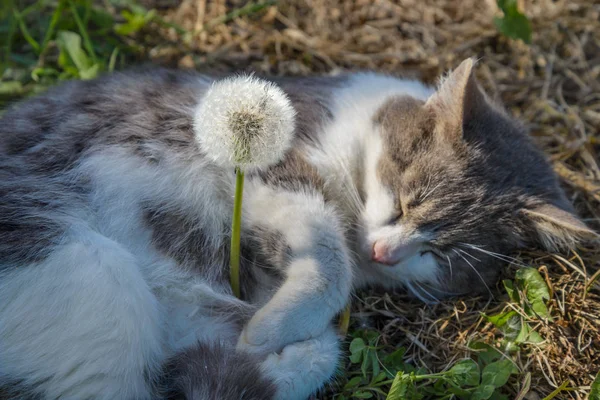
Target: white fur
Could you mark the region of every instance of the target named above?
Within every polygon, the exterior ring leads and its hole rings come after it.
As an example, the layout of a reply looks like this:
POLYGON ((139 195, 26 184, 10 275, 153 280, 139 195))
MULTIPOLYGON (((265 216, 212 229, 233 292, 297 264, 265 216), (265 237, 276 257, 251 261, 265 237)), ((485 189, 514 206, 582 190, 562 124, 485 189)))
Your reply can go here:
MULTIPOLYGON (((158 165, 147 164, 114 147, 95 153, 78 166, 74 179, 81 175, 91 182, 92 194, 87 205, 73 210, 74 229, 64 239, 64 243, 39 265, 24 265, 0 275, 0 384, 9 380, 22 380, 25 384, 37 382, 48 398, 149 399, 151 389, 143 376, 155 373, 166 358, 197 340, 237 342, 240 349, 263 354, 283 350, 281 354, 268 356, 262 368, 279 386, 279 398, 302 399, 309 395, 333 374, 340 349, 328 323, 347 301, 353 280, 353 261, 363 262, 361 256, 353 260, 345 247, 346 221, 362 217, 362 203, 357 190, 358 179, 366 168, 367 215, 372 227, 380 227, 390 212, 390 197, 373 175, 379 149, 371 119, 376 109, 392 95, 411 95, 425 100, 432 91, 417 82, 369 74, 356 75, 347 86, 334 94, 334 121, 326 126, 320 149, 306 149, 310 159, 328 180, 326 188, 340 207, 336 210, 314 194, 273 190, 254 180, 246 182, 243 226, 264 225, 281 233, 292 250, 291 263, 284 273, 286 281, 276 293, 252 300, 262 306, 240 335, 231 324, 210 317, 210 306, 222 302, 237 303, 226 287, 216 287, 190 272, 193 266, 181 266, 157 251, 151 240, 151 232, 143 222, 141 204, 160 204, 166 209, 188 207, 202 225, 203 233, 217 245, 223 234, 221 226, 228 223, 232 205, 233 175, 200 159, 190 164, 174 157, 166 158, 158 165)), ((380 271, 380 275, 396 271, 407 279, 429 279, 433 266, 429 257, 411 258, 403 265, 380 271)), ((369 269, 355 268, 356 279, 366 279, 369 269)))
POLYGON ((286 281, 269 302, 258 311, 243 331, 238 347, 243 350, 265 354, 273 351, 280 351, 285 345, 319 336, 323 333, 336 313, 342 309, 349 295, 352 279, 351 261, 344 244, 344 232, 338 221, 336 213, 314 194, 276 190, 251 182, 248 186, 249 190, 245 203, 246 215, 250 224, 259 224, 282 234, 292 252, 292 260, 286 270, 286 281))
MULTIPOLYGON (((383 148, 382 140, 378 132, 374 132, 366 146, 364 168, 364 176, 363 183, 366 194, 365 210, 363 215, 368 228, 375 229, 383 226, 389 223, 394 214, 394 198, 389 188, 383 185, 377 175, 377 165, 382 154, 383 148)), ((370 242, 375 241, 372 237, 370 242)))
POLYGON ((36 389, 49 398, 83 399, 92 397, 100 399, 147 398, 151 393, 143 374, 156 372, 165 353, 164 343, 165 331, 163 310, 143 278, 134 256, 117 243, 92 232, 74 232, 65 244, 39 265, 14 270, 3 275, 0 280, 0 383, 3 377, 21 379, 25 384, 38 383, 36 389))
POLYGON ((321 335, 312 339, 288 345, 278 354, 274 353, 268 356, 262 366, 263 371, 274 381, 278 389, 275 398, 277 400, 304 400, 317 390, 334 375, 340 353, 338 341, 333 329, 329 328, 321 335))
POLYGON ((410 236, 402 232, 402 226, 391 228, 387 226, 394 215, 394 198, 389 189, 382 184, 376 172, 382 149, 382 140, 373 123, 373 116, 380 107, 392 97, 408 95, 421 100, 427 100, 435 91, 420 82, 367 73, 354 75, 349 85, 338 90, 334 97, 334 121, 326 126, 320 148, 309 152, 310 159, 322 172, 324 176, 330 177, 329 188, 335 194, 331 197, 344 199, 341 204, 348 214, 362 222, 361 232, 366 237, 366 241, 359 241, 357 248, 363 268, 357 268, 356 275, 359 280, 356 284, 377 282, 386 286, 393 286, 398 282, 435 282, 437 278, 438 264, 430 254, 420 255, 420 251, 415 251, 414 255, 405 259, 401 264, 391 267, 369 262, 373 243, 377 240, 383 240, 392 248, 411 240, 422 240, 412 232, 410 236), (357 195, 351 196, 357 185, 362 185, 366 196, 364 210, 357 195))

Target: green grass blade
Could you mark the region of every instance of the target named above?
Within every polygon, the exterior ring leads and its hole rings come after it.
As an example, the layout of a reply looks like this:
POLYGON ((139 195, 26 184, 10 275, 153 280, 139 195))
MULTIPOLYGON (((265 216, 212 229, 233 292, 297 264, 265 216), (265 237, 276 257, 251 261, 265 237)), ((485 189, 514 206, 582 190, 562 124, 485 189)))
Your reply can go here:
POLYGON ((256 3, 254 2, 250 2, 244 6, 240 8, 234 10, 222 16, 216 18, 208 22, 205 26, 205 28, 209 28, 219 24, 228 22, 239 17, 252 14, 257 12, 269 6, 276 4, 278 2, 275 0, 268 0, 256 3))
POLYGON ((108 70, 109 72, 113 72, 115 67, 116 62, 119 51, 119 47, 115 47, 111 54, 109 59, 108 70))
POLYGON ((20 13, 15 9, 13 9, 13 15, 17 21, 22 34, 25 39, 30 45, 34 49, 35 53, 39 55, 40 51, 40 46, 31 35, 28 30, 24 21, 20 13))
POLYGON ((64 7, 64 2, 60 0, 54 11, 52 15, 50 23, 44 37, 41 47, 41 52, 44 52, 48 44, 54 33, 57 24, 59 20, 64 7))
POLYGON ((554 398, 559 394, 565 390, 567 389, 569 383, 568 381, 564 381, 562 384, 547 396, 542 400, 550 400, 554 398))
POLYGON ((96 55, 94 50, 86 28, 77 12, 75 5, 72 0, 69 0, 69 4, 70 8, 83 40, 85 48, 92 60, 92 64, 96 64, 97 60, 96 55))

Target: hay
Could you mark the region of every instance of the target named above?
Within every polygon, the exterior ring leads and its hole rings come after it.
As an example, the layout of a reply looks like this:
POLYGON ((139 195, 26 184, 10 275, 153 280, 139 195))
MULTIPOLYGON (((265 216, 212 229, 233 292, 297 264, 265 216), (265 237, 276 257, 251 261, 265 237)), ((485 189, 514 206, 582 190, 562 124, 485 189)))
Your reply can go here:
MULTIPOLYGON (((157 62, 202 70, 252 69, 274 75, 301 75, 342 70, 371 69, 419 78, 431 83, 446 69, 454 67, 465 57, 478 56, 477 76, 491 96, 500 100, 529 127, 538 144, 546 150, 576 207, 588 224, 597 230, 600 226, 600 170, 598 162, 600 139, 600 6, 589 0, 566 1, 524 0, 521 5, 533 24, 533 43, 529 45, 500 36, 491 22, 498 11, 493 0, 397 0, 296 0, 265 7, 257 6, 241 18, 229 12, 244 5, 228 1, 185 0, 175 7, 161 11, 164 19, 194 33, 180 36, 175 29, 164 29, 145 38, 147 54, 157 62)), ((600 368, 600 247, 592 244, 562 255, 527 252, 517 255, 518 263, 538 267, 550 286, 553 296, 550 305, 555 321, 551 323, 540 323, 535 327, 547 341, 546 347, 523 347, 516 359, 522 373, 514 382, 515 396, 527 372, 531 373, 530 399, 546 395, 567 380, 574 391, 560 393, 561 398, 583 399, 589 391, 589 385, 600 368)), ((507 298, 500 285, 493 291, 495 299, 460 299, 429 306, 413 301, 400 294, 363 293, 355 302, 351 329, 367 326, 379 330, 383 344, 407 347, 407 360, 432 371, 442 371, 455 361, 470 354, 467 344, 473 340, 497 343, 498 333, 479 313, 493 314, 505 306, 507 298)), ((507 268, 506 277, 514 277, 514 265, 507 268)))

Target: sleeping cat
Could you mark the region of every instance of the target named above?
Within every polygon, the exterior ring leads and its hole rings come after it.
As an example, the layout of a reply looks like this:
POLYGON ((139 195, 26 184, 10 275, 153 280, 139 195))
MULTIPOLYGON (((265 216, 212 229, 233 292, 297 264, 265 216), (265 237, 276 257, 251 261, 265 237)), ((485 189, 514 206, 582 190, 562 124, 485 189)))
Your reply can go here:
POLYGON ((210 162, 195 139, 194 114, 213 78, 189 72, 147 69, 109 75, 91 81, 70 82, 8 110, 0 121, 0 383, 5 397, 63 399, 139 399, 162 398, 215 399, 304 399, 333 377, 340 351, 332 319, 347 304, 351 290, 367 285, 403 287, 426 302, 445 296, 486 290, 510 252, 524 246, 565 247, 593 233, 574 215, 547 162, 515 121, 488 100, 474 79, 470 58, 444 79, 436 91, 418 82, 366 72, 335 77, 276 79, 297 110, 294 144, 280 163, 264 172, 248 173, 245 186, 242 243, 242 301, 232 296, 228 280, 229 235, 235 174, 210 162))

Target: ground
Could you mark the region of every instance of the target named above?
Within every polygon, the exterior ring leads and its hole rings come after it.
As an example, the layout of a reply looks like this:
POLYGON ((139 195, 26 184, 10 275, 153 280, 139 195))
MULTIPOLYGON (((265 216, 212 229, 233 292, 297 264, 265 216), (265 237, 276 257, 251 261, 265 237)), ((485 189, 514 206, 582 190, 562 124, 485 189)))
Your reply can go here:
MULTIPOLYGON (((431 83, 444 71, 468 57, 478 57, 477 76, 490 95, 500 101, 527 125, 538 144, 544 148, 581 216, 593 229, 600 229, 600 173, 598 153, 600 144, 600 3, 589 0, 499 0, 498 5, 514 5, 531 20, 532 43, 510 38, 511 29, 500 32, 493 19, 503 16, 493 0, 298 0, 249 3, 236 1, 176 0, 79 0, 4 0, 0 22, 1 67, 0 106, 40 91, 62 79, 87 79, 102 71, 117 69, 144 61, 199 70, 255 70, 274 75, 302 75, 347 70, 370 69, 419 78, 431 83)), ((390 398, 536 399, 547 398, 583 399, 590 395, 600 362, 600 245, 595 241, 561 254, 549 254, 533 249, 508 258, 504 276, 488 297, 456 299, 426 306, 399 293, 364 292, 354 298, 347 344, 349 349, 338 378, 318 398, 385 398, 395 376, 396 381, 390 398)))

